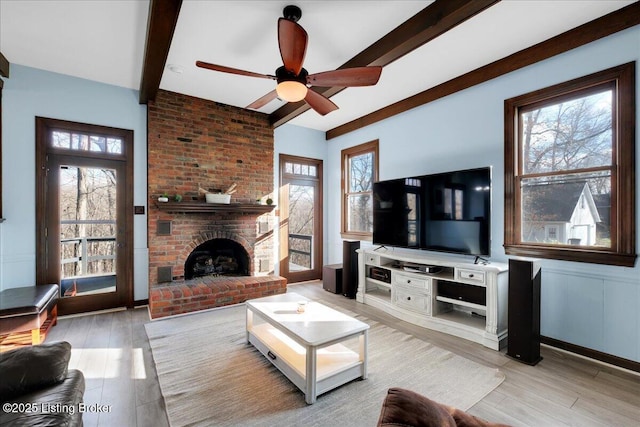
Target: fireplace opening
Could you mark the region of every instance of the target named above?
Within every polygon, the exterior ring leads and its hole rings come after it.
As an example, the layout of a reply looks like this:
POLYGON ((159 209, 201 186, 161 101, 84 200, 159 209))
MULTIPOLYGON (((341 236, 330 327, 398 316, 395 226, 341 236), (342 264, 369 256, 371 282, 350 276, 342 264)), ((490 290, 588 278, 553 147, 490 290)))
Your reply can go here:
POLYGON ((204 276, 249 276, 249 258, 247 253, 243 246, 234 240, 221 238, 217 238, 208 241, 195 248, 188 257, 185 263, 185 279, 191 279, 204 276))

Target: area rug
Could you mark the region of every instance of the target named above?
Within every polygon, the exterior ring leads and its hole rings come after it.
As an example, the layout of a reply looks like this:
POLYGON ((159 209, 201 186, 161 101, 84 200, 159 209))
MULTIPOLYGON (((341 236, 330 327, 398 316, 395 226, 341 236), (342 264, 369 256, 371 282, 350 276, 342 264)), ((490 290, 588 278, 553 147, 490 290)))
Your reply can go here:
POLYGON ((399 331, 353 313, 347 313, 370 325, 368 355, 368 379, 356 380, 319 396, 315 404, 306 405, 303 393, 299 390, 252 346, 246 343, 245 326, 245 307, 241 305, 151 322, 145 325, 153 355, 162 392, 171 426, 375 426, 388 388, 401 387, 413 390, 439 402, 467 410, 504 381, 504 374, 497 369, 486 367, 399 331))

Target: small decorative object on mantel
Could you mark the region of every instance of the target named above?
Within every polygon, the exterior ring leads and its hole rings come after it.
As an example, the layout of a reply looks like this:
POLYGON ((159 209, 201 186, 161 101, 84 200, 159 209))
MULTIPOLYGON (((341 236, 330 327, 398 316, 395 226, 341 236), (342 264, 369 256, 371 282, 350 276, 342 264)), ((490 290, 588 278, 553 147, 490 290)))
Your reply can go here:
POLYGON ((217 193, 206 193, 205 196, 205 201, 208 203, 212 203, 229 204, 231 195, 221 193, 215 194, 217 193))
POLYGON ((273 203, 273 199, 271 198, 267 198, 266 200, 266 204, 268 205, 272 205, 273 203))
POLYGON ((209 203, 230 204, 230 199, 232 194, 236 192, 237 183, 233 183, 224 193, 211 193, 199 186, 199 193, 204 194, 205 196, 205 202, 209 203))
POLYGON ((169 198, 167 193, 163 193, 162 195, 158 197, 158 202, 160 202, 164 203, 169 201, 169 198))
POLYGON ((183 198, 182 195, 178 194, 177 193, 174 197, 174 201, 177 202, 181 202, 183 198))

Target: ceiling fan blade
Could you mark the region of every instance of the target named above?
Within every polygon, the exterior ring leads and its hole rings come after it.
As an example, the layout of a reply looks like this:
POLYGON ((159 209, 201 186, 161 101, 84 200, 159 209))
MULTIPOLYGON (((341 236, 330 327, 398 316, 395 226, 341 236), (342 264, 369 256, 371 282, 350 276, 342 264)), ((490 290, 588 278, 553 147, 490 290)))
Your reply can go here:
POLYGON ((307 32, 297 23, 281 17, 278 21, 278 40, 281 56, 285 69, 297 76, 301 71, 306 52, 308 37, 307 32))
POLYGON ((276 80, 276 76, 256 73, 252 72, 229 67, 213 64, 208 63, 200 61, 196 61, 196 66, 201 68, 238 75, 261 78, 276 80))
POLYGON ((346 87, 367 86, 376 85, 381 75, 382 67, 378 66, 371 66, 367 67, 360 67, 341 69, 313 74, 307 77, 307 83, 315 86, 332 87, 346 87))
POLYGON ((251 109, 255 109, 255 110, 259 109, 270 102, 277 98, 277 94, 275 90, 273 90, 268 93, 255 101, 246 107, 246 108, 251 109))
POLYGON ((304 99, 315 111, 324 116, 329 113, 338 109, 338 106, 330 100, 324 96, 316 92, 311 89, 309 89, 304 99))

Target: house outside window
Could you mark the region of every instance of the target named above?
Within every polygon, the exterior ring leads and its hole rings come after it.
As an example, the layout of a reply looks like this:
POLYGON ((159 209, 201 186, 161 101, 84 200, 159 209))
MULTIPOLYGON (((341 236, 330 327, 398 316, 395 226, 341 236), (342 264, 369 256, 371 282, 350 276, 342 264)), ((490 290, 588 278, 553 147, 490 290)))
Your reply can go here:
POLYGON ((342 238, 362 240, 371 240, 373 229, 373 183, 378 179, 378 139, 357 146, 342 150, 342 221, 341 234, 342 238))
POLYGON ((509 254, 617 265, 633 266, 635 262, 635 104, 635 63, 630 63, 511 99, 505 101, 505 250, 509 254))

